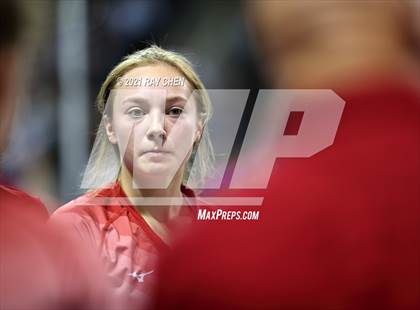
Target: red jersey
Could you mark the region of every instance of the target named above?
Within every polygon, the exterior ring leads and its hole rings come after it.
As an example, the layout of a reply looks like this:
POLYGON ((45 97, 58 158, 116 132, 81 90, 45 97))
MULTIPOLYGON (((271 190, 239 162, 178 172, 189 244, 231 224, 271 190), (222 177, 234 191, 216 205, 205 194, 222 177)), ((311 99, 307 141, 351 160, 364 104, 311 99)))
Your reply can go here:
MULTIPOLYGON (((91 247, 98 249, 113 286, 113 297, 121 308, 135 307, 147 305, 149 296, 153 288, 155 280, 155 268, 160 254, 168 249, 167 244, 154 231, 139 212, 130 203, 118 181, 110 188, 89 192, 61 207, 54 212, 51 219, 53 223, 61 225, 67 230, 71 230, 76 238, 85 242, 91 247)), ((182 187, 182 191, 185 196, 193 196, 192 191, 182 187)), ((191 210, 182 209, 191 217, 191 210)))

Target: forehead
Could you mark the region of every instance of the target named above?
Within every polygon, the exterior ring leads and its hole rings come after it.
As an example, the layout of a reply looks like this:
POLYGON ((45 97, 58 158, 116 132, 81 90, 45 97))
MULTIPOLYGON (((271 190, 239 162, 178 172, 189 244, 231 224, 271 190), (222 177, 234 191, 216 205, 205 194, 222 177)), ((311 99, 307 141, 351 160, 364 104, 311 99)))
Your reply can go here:
POLYGON ((131 69, 124 74, 124 76, 130 76, 128 77, 139 75, 151 76, 155 77, 162 76, 182 76, 182 73, 176 68, 168 64, 164 63, 154 63, 156 64, 140 65, 131 69))
POLYGON ((164 89, 169 92, 174 91, 191 91, 191 85, 184 75, 176 68, 167 64, 160 63, 156 64, 152 64, 133 68, 127 72, 117 81, 115 89, 164 89))
POLYGON ((160 64, 154 64, 136 67, 130 70, 117 80, 116 84, 112 91, 114 99, 118 102, 124 100, 128 97, 136 97, 154 99, 161 99, 159 100, 170 98, 183 98, 187 101, 191 94, 191 87, 188 81, 182 73, 176 68, 166 64, 158 63, 160 64))

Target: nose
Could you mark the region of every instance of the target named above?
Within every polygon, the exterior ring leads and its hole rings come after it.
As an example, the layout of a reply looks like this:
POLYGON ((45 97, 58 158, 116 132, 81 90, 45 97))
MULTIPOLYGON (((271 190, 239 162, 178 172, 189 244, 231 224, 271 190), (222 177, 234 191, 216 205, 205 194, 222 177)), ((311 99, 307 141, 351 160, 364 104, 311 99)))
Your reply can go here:
POLYGON ((150 126, 147 132, 147 138, 151 140, 155 141, 160 144, 162 144, 165 142, 167 134, 165 128, 165 115, 161 113, 156 111, 155 113, 151 113, 150 116, 150 126))

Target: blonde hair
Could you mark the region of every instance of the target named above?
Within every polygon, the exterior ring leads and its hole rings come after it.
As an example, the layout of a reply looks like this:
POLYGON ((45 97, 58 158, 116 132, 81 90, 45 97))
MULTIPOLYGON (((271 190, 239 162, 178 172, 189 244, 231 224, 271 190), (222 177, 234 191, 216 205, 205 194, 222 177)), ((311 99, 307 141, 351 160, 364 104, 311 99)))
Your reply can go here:
MULTIPOLYGON (((187 79, 191 86, 193 92, 197 90, 195 94, 195 101, 197 105, 198 115, 202 123, 203 129, 200 142, 194 144, 192 152, 185 169, 183 177, 183 183, 198 187, 213 167, 214 155, 212 146, 206 124, 208 123, 212 113, 212 106, 207 91, 192 65, 186 58, 178 53, 161 48, 155 45, 149 47, 138 51, 123 58, 123 60, 111 70, 101 87, 97 97, 97 106, 100 113, 110 117, 112 102, 108 103, 111 90, 115 87, 118 80, 129 71, 137 67, 142 66, 160 64, 166 64, 171 66, 178 70, 187 79)), ((120 166, 120 160, 118 152, 108 139, 105 129, 103 117, 97 132, 96 139, 82 183, 82 188, 98 188, 105 187, 115 180, 118 175, 120 166)))

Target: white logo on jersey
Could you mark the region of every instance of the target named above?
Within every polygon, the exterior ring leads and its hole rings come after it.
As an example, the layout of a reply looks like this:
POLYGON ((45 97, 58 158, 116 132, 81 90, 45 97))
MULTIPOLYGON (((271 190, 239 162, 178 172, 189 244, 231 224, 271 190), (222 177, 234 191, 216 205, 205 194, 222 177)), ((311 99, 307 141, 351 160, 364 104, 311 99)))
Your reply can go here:
POLYGON ((135 272, 129 273, 129 277, 130 276, 134 278, 137 279, 138 282, 144 282, 144 278, 145 276, 150 274, 153 273, 153 270, 152 270, 148 272, 141 272, 139 273, 135 272))

